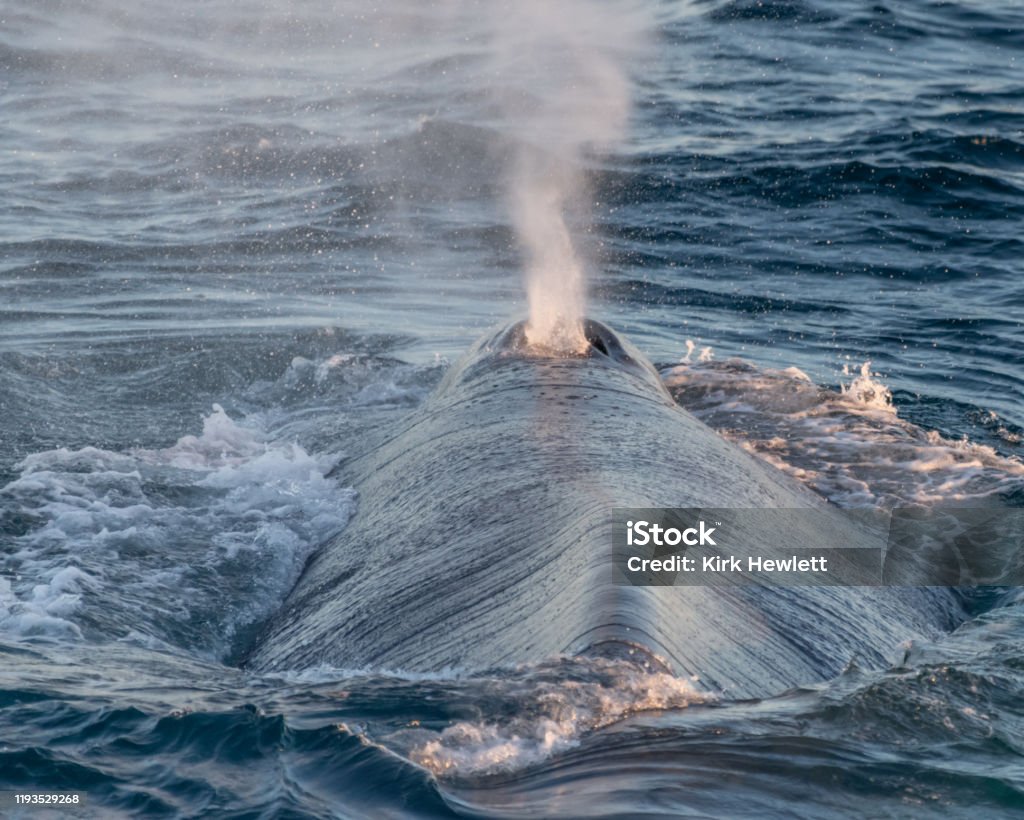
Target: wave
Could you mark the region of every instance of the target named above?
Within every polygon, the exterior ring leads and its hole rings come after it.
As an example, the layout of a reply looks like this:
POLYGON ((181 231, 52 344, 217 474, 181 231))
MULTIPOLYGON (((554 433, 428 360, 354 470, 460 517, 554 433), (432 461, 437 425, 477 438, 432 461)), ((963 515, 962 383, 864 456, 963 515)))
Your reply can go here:
POLYGON ((706 13, 708 19, 717 23, 744 21, 758 21, 806 25, 826 23, 837 19, 836 15, 828 11, 824 4, 804 2, 800 0, 729 0, 715 6, 706 13))
POLYGON ((455 721, 439 731, 405 730, 391 735, 384 742, 404 749, 409 758, 433 773, 447 777, 465 777, 528 768, 576 746, 583 736, 639 713, 684 708, 716 701, 715 695, 698 689, 693 681, 628 662, 593 659, 569 658, 507 672, 491 680, 472 679, 465 684, 488 692, 484 713, 470 720, 455 721))
POLYGON ((330 456, 313 456, 294 443, 270 443, 258 427, 239 425, 216 404, 199 435, 186 435, 166 449, 114 452, 92 447, 54 450, 31 454, 14 467, 20 475, 0 490, 1 533, 10 548, 0 582, 0 628, 7 637, 81 639, 133 638, 158 645, 178 646, 216 657, 227 657, 252 627, 275 611, 296 579, 311 549, 344 527, 355 506, 354 496, 325 477, 333 463, 330 456))
POLYGON ((1024 608, 1010 598, 933 643, 906 643, 888 669, 865 670, 854 660, 835 680, 760 701, 733 701, 693 692, 697 682, 673 679, 628 663, 567 658, 479 675, 388 676, 345 669, 259 677, 209 663, 126 644, 61 648, 0 644, 0 694, 7 745, 1 752, 0 782, 10 787, 86 788, 93 816, 134 816, 145 810, 220 816, 245 812, 337 814, 340 807, 356 816, 620 816, 642 810, 651 816, 708 815, 752 818, 792 813, 797 790, 814 816, 845 818, 906 814, 935 818, 971 811, 994 817, 1013 817, 1024 793, 1018 758, 1024 751, 1024 727, 1020 719, 1019 643, 1024 631, 1024 608))
POLYGON ((848 313, 848 309, 834 303, 782 297, 774 298, 739 292, 722 293, 708 288, 663 285, 653 281, 621 279, 613 283, 604 284, 595 288, 595 295, 610 302, 628 299, 631 303, 651 305, 685 307, 690 310, 713 309, 752 313, 787 312, 801 314, 826 313, 833 315, 848 313))
MULTIPOLYGON (((991 446, 946 438, 899 418, 890 391, 865 362, 838 391, 818 386, 796 367, 782 370, 759 368, 740 360, 714 361, 709 351, 701 361, 682 363, 661 373, 672 395, 683 406, 726 437, 809 486, 833 502, 846 507, 887 507, 919 503, 1012 503, 1024 490, 1024 463, 1018 457, 1001 455, 991 446)), ((993 413, 989 422, 1008 445, 1015 446, 1020 436, 1010 424, 996 422, 993 413)))

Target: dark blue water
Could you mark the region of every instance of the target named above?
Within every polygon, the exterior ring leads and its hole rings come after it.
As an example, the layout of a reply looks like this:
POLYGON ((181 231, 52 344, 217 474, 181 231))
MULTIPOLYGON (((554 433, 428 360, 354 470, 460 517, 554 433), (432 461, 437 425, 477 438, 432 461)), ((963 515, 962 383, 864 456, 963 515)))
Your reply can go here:
MULTIPOLYGON (((0 787, 85 790, 83 816, 344 817, 426 816, 999 817, 1024 812, 1024 607, 1013 590, 976 602, 977 616, 936 643, 887 647, 888 669, 850 668, 834 682, 741 703, 692 682, 612 663, 553 657, 528 668, 422 676, 330 668, 262 678, 234 666, 259 623, 278 608, 312 550, 346 525, 360 502, 328 474, 349 449, 417 407, 456 357, 489 326, 525 310, 522 248, 505 207, 511 156, 550 149, 545 134, 508 111, 575 110, 586 86, 567 95, 556 74, 496 72, 495 52, 532 3, 497 15, 476 3, 231 2, 6 2, 0 9, 0 737, 0 787)), ((1024 286, 1024 8, 1012 0, 878 3, 843 0, 636 3, 552 16, 545 55, 578 26, 576 47, 613 53, 632 97, 628 127, 612 141, 590 145, 584 128, 573 160, 587 183, 571 219, 590 282, 590 311, 627 335, 659 366, 678 401, 725 435, 844 507, 1024 498, 1024 286)))

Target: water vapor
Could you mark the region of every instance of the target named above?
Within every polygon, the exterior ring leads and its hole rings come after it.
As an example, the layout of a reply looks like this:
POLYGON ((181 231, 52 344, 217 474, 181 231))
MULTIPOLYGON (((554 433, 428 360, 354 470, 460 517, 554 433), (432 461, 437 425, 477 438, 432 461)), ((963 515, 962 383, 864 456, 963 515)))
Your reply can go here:
POLYGON ((596 0, 520 0, 488 5, 490 81, 500 115, 500 127, 512 136, 518 148, 507 172, 506 189, 510 217, 523 251, 529 312, 528 338, 533 346, 556 353, 574 353, 587 348, 581 327, 585 309, 587 259, 580 245, 577 226, 585 222, 589 205, 584 165, 588 157, 605 152, 623 138, 630 113, 631 92, 626 66, 642 45, 644 26, 633 5, 596 0))

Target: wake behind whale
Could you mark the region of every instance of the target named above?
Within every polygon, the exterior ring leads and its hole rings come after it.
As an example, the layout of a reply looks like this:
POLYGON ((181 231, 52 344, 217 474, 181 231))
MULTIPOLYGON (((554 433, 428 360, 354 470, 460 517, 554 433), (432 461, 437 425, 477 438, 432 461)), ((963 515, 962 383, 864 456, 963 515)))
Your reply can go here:
POLYGON ((384 441, 370 445, 339 468, 344 481, 360 492, 360 508, 351 525, 312 556, 294 589, 249 654, 248 665, 262 671, 318 666, 424 671, 491 668, 569 654, 632 656, 698 678, 704 686, 739 697, 759 696, 835 676, 852 658, 880 665, 896 644, 949 629, 960 617, 958 601, 949 589, 632 587, 613 584, 610 568, 612 507, 811 508, 820 530, 796 535, 855 546, 865 537, 853 524, 804 487, 725 440, 673 402, 653 368, 632 345, 595 320, 583 324, 589 347, 578 355, 550 356, 532 349, 519 322, 482 339, 448 375, 431 398, 384 441))

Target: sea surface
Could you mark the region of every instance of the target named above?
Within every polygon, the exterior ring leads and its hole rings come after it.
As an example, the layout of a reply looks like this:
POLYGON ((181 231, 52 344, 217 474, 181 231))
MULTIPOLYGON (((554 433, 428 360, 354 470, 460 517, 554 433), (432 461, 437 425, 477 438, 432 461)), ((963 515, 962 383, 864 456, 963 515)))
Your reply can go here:
POLYGON ((3 0, 0 20, 0 789, 82 790, 84 817, 1011 817, 1024 815, 1024 594, 1005 588, 975 597, 973 618, 937 641, 888 647, 886 669, 851 662, 837 679, 750 702, 621 662, 552 657, 523 668, 429 674, 324 668, 264 677, 237 667, 258 625, 279 607, 312 550, 345 527, 361 500, 330 471, 365 436, 415 410, 461 353, 489 327, 525 313, 523 244, 508 214, 510 156, 542 155, 558 140, 585 187, 574 192, 571 229, 588 274, 589 312, 631 338, 657 365, 681 406, 842 507, 1024 501, 1024 7, 1016 0, 725 0, 536 3, 199 0, 3 0), (629 98, 628 120, 616 135, 590 140, 587 100, 603 98, 605 80, 629 98), (600 55, 596 87, 566 81, 558 62, 567 54, 600 55))

